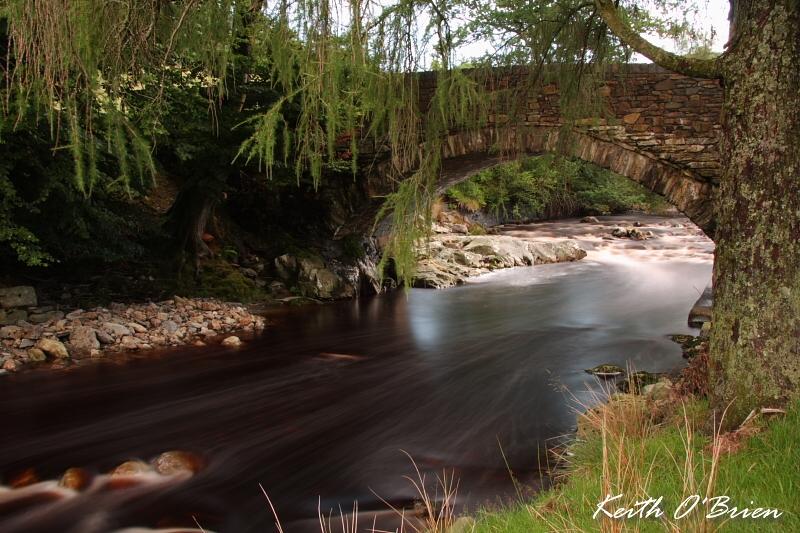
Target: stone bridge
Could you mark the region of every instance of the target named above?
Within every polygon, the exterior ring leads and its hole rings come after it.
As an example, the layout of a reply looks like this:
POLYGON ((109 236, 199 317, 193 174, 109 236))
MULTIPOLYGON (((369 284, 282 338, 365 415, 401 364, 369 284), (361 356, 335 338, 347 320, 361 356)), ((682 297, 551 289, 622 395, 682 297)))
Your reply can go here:
MULTIPOLYGON (((717 80, 696 79, 672 73, 649 63, 611 66, 600 90, 607 108, 604 118, 594 118, 578 121, 565 142, 558 142, 564 133, 559 101, 559 87, 554 84, 546 85, 538 91, 520 94, 526 111, 512 121, 508 116, 498 112, 491 114, 485 127, 476 131, 451 131, 446 139, 443 168, 440 185, 441 190, 465 179, 479 171, 515 157, 559 150, 563 153, 595 164, 629 178, 664 197, 712 237, 714 228, 713 200, 721 169, 718 147, 722 90, 717 80)), ((496 77, 496 87, 524 86, 528 72, 518 68, 496 77)), ((435 88, 436 79, 434 73, 422 73, 420 81, 420 106, 424 110, 435 88)))

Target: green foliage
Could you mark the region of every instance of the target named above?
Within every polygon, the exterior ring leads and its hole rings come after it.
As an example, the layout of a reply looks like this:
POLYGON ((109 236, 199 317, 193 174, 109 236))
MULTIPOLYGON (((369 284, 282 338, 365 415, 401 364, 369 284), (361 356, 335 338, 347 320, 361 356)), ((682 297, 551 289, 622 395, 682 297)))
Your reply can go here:
POLYGON ((469 211, 483 210, 504 221, 519 221, 550 218, 587 213, 592 214, 610 214, 633 210, 641 210, 649 212, 662 210, 668 206, 661 198, 628 179, 590 164, 553 155, 546 155, 500 165, 481 172, 447 190, 446 195, 450 201, 469 211))

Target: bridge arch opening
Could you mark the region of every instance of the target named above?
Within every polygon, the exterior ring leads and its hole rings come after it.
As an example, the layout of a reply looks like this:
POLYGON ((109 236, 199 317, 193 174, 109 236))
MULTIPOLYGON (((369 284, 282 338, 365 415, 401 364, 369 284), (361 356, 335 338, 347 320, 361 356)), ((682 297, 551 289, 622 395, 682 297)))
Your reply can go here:
POLYGON ((492 152, 488 147, 496 132, 474 132, 453 134, 448 140, 437 192, 442 193, 449 188, 493 167, 519 159, 553 153, 592 164, 627 178, 662 197, 704 231, 706 235, 713 239, 714 227, 713 204, 713 184, 652 155, 643 153, 628 145, 581 132, 574 132, 567 143, 559 145, 559 129, 550 127, 526 131, 519 138, 507 140, 515 145, 515 149, 502 155, 492 152))

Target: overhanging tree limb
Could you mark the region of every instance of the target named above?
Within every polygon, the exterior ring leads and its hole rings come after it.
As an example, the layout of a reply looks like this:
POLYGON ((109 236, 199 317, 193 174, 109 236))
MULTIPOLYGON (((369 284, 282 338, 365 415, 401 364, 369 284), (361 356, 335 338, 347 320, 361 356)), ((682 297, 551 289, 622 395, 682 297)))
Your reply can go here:
POLYGON ((594 0, 599 13, 611 30, 615 34, 628 45, 658 65, 672 71, 689 76, 701 78, 721 78, 721 70, 719 58, 709 60, 690 58, 671 53, 649 42, 631 28, 622 18, 613 0, 594 0))

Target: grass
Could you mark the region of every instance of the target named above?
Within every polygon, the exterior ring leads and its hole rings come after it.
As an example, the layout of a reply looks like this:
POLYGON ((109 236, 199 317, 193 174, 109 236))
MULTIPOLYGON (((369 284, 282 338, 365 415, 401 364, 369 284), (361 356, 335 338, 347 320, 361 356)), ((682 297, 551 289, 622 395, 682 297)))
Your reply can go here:
POLYGON ((474 531, 480 533, 558 531, 600 531, 605 532, 642 531, 709 532, 800 531, 800 402, 795 403, 786 415, 758 415, 732 433, 720 434, 716 431, 721 421, 704 400, 689 397, 659 405, 640 396, 622 395, 581 417, 577 442, 572 446, 563 482, 529 502, 522 502, 510 508, 479 513, 474 531), (621 506, 632 507, 636 502, 664 496, 658 507, 664 512, 662 517, 614 519, 600 513, 593 517, 598 505, 606 496, 619 494, 623 497, 604 506, 610 513, 621 506), (726 518, 706 519, 713 502, 703 505, 702 498, 729 496, 728 508, 776 508, 784 512, 780 518, 726 518), (681 502, 696 493, 701 501, 686 517, 677 520, 673 514, 681 502))

